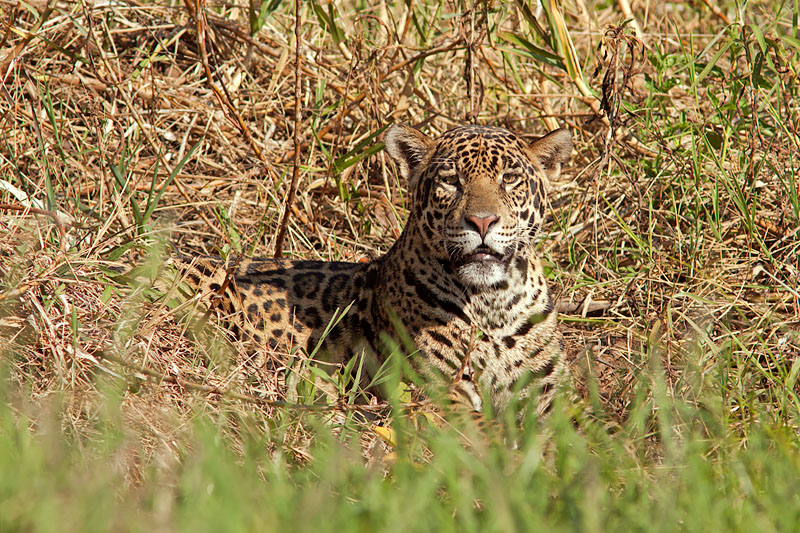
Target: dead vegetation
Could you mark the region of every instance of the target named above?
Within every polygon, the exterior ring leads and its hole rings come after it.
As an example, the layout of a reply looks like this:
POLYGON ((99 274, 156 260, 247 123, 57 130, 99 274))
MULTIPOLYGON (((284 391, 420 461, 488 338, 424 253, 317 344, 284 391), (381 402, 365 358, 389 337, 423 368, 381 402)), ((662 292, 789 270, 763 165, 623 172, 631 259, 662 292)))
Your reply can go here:
POLYGON ((299 26, 291 3, 160 3, 64 1, 19 3, 1 0, 0 91, 0 332, 12 378, 34 403, 57 392, 71 406, 69 423, 79 433, 98 407, 94 401, 113 376, 126 384, 125 411, 152 449, 178 449, 179 434, 195 413, 262 412, 269 426, 281 401, 284 358, 277 353, 268 367, 247 367, 247 354, 223 338, 205 345, 189 340, 174 310, 110 281, 108 269, 132 249, 141 251, 166 241, 185 253, 271 255, 359 261, 386 251, 401 230, 407 201, 404 186, 380 149, 380 133, 391 122, 407 122, 437 133, 466 121, 502 125, 534 137, 562 124, 572 128, 577 142, 572 164, 551 190, 552 220, 542 244, 566 311, 561 323, 583 387, 595 380, 609 419, 624 418, 643 370, 655 360, 664 367, 670 393, 692 400, 695 382, 712 377, 737 384, 742 395, 726 399, 725 407, 743 417, 754 398, 775 402, 779 383, 796 388, 800 350, 798 276, 798 157, 797 61, 777 34, 757 35, 747 24, 784 28, 784 15, 751 10, 743 24, 726 29, 725 16, 712 2, 634 5, 636 35, 615 4, 598 11, 582 2, 566 2, 562 14, 520 1, 515 4, 388 3, 359 8, 349 3, 301 3, 299 26))

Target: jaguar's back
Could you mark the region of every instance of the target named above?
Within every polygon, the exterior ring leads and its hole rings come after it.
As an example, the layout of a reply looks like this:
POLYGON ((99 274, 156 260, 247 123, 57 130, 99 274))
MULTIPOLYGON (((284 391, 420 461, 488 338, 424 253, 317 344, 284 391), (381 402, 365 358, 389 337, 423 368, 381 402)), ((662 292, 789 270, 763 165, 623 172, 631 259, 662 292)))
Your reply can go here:
POLYGON ((221 293, 219 306, 230 320, 234 335, 242 332, 252 341, 254 349, 302 348, 310 352, 316 348, 329 324, 335 324, 325 336, 325 354, 330 362, 343 362, 359 352, 365 339, 363 322, 370 295, 366 284, 368 273, 375 266, 368 263, 354 263, 319 261, 295 261, 259 258, 239 260, 228 269, 216 258, 183 258, 181 268, 185 279, 192 287, 209 290, 209 294, 221 293))

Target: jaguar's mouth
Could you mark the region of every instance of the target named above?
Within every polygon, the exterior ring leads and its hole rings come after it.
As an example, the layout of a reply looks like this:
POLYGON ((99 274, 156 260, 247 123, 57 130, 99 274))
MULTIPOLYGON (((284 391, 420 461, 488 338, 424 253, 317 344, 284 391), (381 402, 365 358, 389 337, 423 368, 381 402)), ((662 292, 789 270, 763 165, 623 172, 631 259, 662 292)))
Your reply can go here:
POLYGON ((471 253, 460 257, 456 262, 457 267, 475 263, 479 264, 502 263, 504 262, 504 256, 495 252, 488 247, 484 246, 480 246, 471 253))

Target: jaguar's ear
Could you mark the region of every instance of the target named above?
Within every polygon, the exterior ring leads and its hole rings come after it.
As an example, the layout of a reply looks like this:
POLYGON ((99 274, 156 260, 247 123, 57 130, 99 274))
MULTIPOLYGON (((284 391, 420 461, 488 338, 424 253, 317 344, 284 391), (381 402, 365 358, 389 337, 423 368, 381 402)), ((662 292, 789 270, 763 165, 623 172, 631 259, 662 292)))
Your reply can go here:
POLYGON ((561 165, 569 160, 573 147, 572 134, 568 129, 562 128, 551 132, 533 142, 530 147, 533 156, 551 180, 559 176, 561 169, 561 165))
POLYGON ((398 166, 402 176, 407 179, 412 179, 419 165, 426 161, 434 146, 434 141, 420 131, 408 126, 395 124, 387 132, 385 136, 385 146, 387 151, 398 166))

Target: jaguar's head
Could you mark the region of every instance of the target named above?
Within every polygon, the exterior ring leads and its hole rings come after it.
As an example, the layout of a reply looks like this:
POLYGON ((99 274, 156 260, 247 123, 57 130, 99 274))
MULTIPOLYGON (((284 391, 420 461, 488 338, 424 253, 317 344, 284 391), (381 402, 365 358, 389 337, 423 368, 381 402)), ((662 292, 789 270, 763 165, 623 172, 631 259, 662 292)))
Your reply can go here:
POLYGON ((501 283, 506 279, 515 258, 529 253, 544 218, 546 189, 549 181, 560 173, 561 165, 568 160, 572 149, 572 139, 569 130, 560 129, 529 143, 504 128, 477 126, 464 126, 452 129, 434 140, 412 127, 396 125, 388 130, 385 140, 386 149, 398 166, 402 175, 408 179, 412 198, 408 227, 416 227, 424 237, 436 260, 448 263, 465 284, 477 286, 491 286, 501 283))

